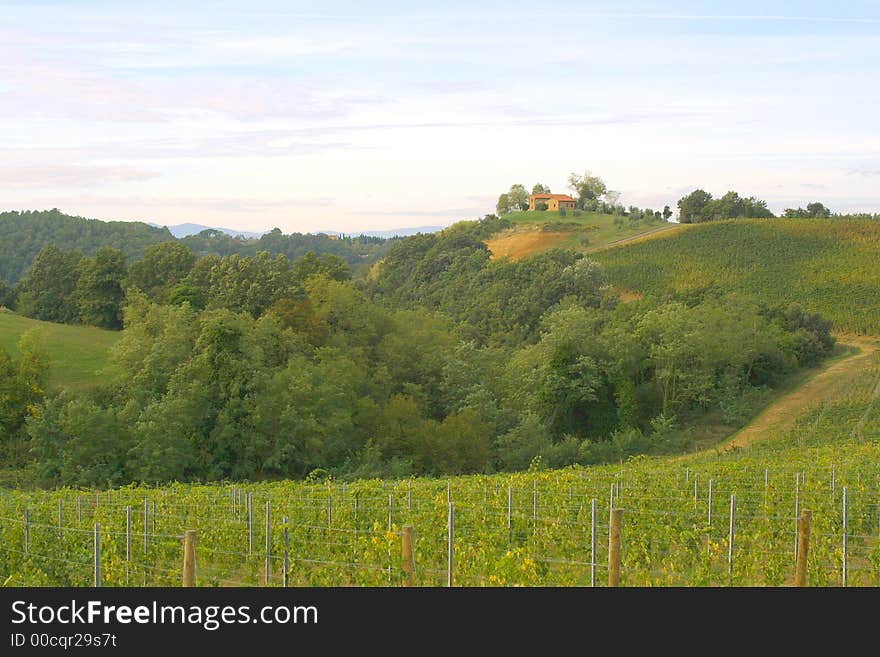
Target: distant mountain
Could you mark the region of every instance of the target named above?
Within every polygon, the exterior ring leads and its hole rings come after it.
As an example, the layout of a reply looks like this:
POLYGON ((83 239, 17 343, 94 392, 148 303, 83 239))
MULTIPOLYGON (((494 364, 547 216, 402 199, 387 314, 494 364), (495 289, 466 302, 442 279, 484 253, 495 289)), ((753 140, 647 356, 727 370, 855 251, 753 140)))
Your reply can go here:
MULTIPOLYGON (((418 226, 385 230, 369 231, 361 231, 355 230, 342 232, 328 230, 316 231, 316 234, 321 234, 335 236, 356 236, 361 235, 385 238, 400 237, 414 235, 418 233, 433 233, 443 230, 444 226, 418 226)), ((238 236, 246 238, 259 238, 270 231, 255 232, 239 230, 221 227, 215 227, 192 223, 184 223, 171 226, 165 226, 175 238, 179 239, 197 234, 205 230, 217 230, 233 237, 238 236)), ((164 227, 157 224, 152 223, 148 225, 158 227, 164 227)))
POLYGON ((320 234, 332 235, 339 236, 343 235, 350 236, 356 236, 360 235, 387 238, 411 236, 420 233, 431 233, 438 232, 444 229, 444 226, 420 226, 416 227, 407 227, 395 229, 376 231, 349 231, 342 233, 334 231, 319 231, 320 234))
MULTIPOLYGON (((258 232, 244 231, 221 227, 214 227, 191 223, 185 223, 171 226, 165 226, 175 238, 181 238, 197 234, 205 230, 217 230, 234 237, 238 236, 246 238, 259 238, 268 231, 258 232)), ((163 227, 156 224, 149 224, 158 227, 163 227)))

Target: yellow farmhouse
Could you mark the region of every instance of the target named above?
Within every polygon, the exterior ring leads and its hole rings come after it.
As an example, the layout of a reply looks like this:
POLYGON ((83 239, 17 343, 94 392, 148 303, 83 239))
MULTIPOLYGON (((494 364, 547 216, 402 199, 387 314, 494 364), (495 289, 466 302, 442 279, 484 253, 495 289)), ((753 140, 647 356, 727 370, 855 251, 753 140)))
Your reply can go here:
POLYGON ((557 211, 561 209, 570 210, 575 209, 575 201, 571 196, 563 194, 532 194, 529 198, 529 210, 532 211, 536 210, 536 205, 540 203, 545 203, 549 211, 557 211))

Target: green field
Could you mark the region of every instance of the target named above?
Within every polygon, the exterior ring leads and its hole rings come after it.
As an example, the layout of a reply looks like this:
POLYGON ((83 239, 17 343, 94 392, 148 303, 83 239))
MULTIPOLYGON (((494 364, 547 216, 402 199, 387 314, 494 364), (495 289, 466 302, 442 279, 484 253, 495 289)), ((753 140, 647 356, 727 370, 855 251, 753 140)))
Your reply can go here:
POLYGON ((867 334, 880 334, 880 222, 868 220, 824 219, 764 219, 726 221, 695 225, 659 238, 602 251, 595 256, 605 267, 611 281, 616 287, 652 294, 658 294, 715 288, 723 292, 743 293, 771 304, 797 302, 810 312, 816 312, 833 321, 836 330, 867 334))
POLYGON ((634 225, 625 222, 621 228, 614 225, 614 215, 585 212, 576 217, 571 211, 564 216, 555 211, 537 212, 522 211, 504 215, 504 219, 514 223, 513 227, 492 236, 488 241, 489 248, 496 256, 507 255, 516 260, 553 248, 571 249, 584 252, 590 252, 607 247, 619 241, 631 239, 641 235, 669 230, 678 226, 661 221, 646 222, 641 221, 634 225))
POLYGON ((533 585, 602 586, 607 582, 609 505, 622 510, 621 584, 643 586, 790 585, 794 571, 797 516, 805 508, 813 512, 808 564, 810 585, 880 586, 880 485, 876 465, 880 457, 880 362, 874 354, 856 375, 841 376, 821 401, 805 407, 796 422, 782 430, 770 430, 749 448, 709 452, 678 459, 637 458, 620 465, 442 479, 299 482, 133 487, 101 492, 76 491, 7 492, 0 495, 0 577, 9 585, 92 585, 94 525, 100 522, 102 585, 179 585, 183 531, 197 530, 198 586, 279 585, 292 585, 401 585, 401 538, 405 525, 415 528, 415 583, 427 586, 448 585, 450 509, 453 516, 453 583, 478 586, 533 585), (132 521, 130 533, 126 530, 127 507, 132 521), (731 507, 735 538, 731 548, 731 507))
POLYGON ((26 318, 4 310, 0 315, 0 345, 14 357, 18 355, 17 344, 23 333, 35 330, 42 336, 42 340, 50 359, 50 385, 54 388, 82 388, 94 385, 99 381, 99 371, 105 367, 108 361, 109 349, 120 337, 121 333, 90 327, 58 324, 26 318))

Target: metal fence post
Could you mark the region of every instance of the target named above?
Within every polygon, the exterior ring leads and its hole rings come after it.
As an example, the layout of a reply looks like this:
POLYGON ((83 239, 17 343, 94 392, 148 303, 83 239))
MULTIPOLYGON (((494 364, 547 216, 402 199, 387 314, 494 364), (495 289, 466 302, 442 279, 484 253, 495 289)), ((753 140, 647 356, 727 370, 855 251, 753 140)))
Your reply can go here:
POLYGON ((454 502, 448 501, 448 534, 447 539, 448 543, 447 566, 447 587, 454 587, 454 502))
POLYGON ((591 581, 591 586, 596 587, 597 562, 598 564, 596 551, 597 549, 597 501, 594 497, 591 501, 591 561, 590 565, 591 581))
POLYGON ((101 544, 100 523, 94 523, 93 546, 93 556, 94 560, 93 569, 93 583, 94 587, 100 587, 102 584, 101 557, 101 544))
POLYGON ((735 533, 736 500, 736 495, 732 493, 730 503, 729 537, 728 562, 728 573, 730 578, 733 578, 734 566, 734 555, 735 533))
POLYGON ((289 571, 290 567, 289 560, 289 519, 286 515, 283 519, 283 523, 284 527, 283 531, 284 553, 282 578, 283 582, 283 587, 287 588, 289 585, 289 571))
POLYGON ((846 587, 848 583, 848 487, 842 487, 842 527, 843 531, 842 550, 842 586, 846 587))
POLYGON ((267 499, 265 509, 265 585, 269 586, 271 574, 271 526, 270 522, 271 516, 270 505, 270 501, 267 499))
POLYGON ((795 534, 795 558, 797 560, 799 539, 798 524, 800 516, 800 473, 796 473, 795 503, 795 519, 796 523, 795 534))
POLYGON ((253 497, 253 493, 248 491, 246 499, 247 501, 248 525, 248 556, 253 555, 254 541, 254 520, 253 497))

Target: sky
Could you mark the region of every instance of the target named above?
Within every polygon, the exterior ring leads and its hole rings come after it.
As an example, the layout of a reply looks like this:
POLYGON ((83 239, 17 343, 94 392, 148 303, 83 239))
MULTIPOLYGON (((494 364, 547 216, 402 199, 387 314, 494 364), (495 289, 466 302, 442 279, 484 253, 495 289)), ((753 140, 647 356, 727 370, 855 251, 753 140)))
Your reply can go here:
POLYGON ((498 195, 514 183, 549 185, 553 192, 565 193, 568 173, 590 170, 621 194, 622 203, 659 209, 699 186, 718 196, 729 190, 765 199, 774 211, 818 200, 837 211, 880 211, 880 2, 849 0, 841 6, 812 0, 665 1, 415 2, 251 1, 0 0, 0 209, 58 209, 81 216, 172 224, 190 222, 258 231, 376 230, 451 223, 493 212, 498 195))

